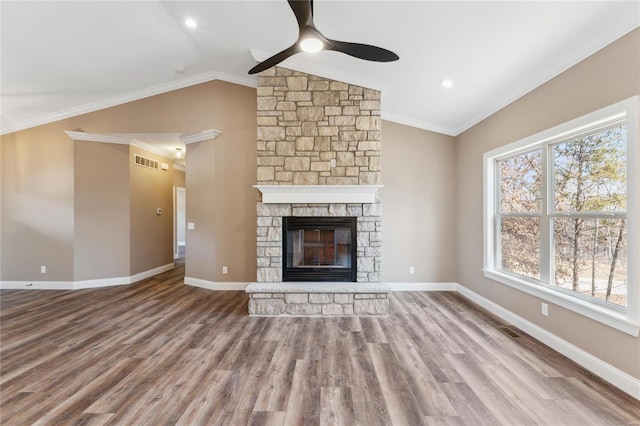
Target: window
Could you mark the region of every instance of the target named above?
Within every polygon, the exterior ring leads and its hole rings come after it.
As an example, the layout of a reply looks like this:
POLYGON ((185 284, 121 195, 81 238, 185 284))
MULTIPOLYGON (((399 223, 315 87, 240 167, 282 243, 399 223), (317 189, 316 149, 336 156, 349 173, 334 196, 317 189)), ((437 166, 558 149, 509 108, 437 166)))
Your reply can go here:
POLYGON ((636 336, 640 328, 640 309, 638 277, 639 207, 638 156, 638 97, 634 97, 525 139, 484 154, 485 177, 484 268, 485 276, 575 311, 636 336))

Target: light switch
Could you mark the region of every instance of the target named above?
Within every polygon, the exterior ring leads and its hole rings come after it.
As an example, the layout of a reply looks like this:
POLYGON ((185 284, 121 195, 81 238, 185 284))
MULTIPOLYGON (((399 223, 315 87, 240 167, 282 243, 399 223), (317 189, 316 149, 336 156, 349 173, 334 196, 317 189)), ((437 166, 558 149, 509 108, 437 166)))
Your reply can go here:
POLYGON ((190 230, 194 230, 195 228, 195 224, 191 222, 190 221, 187 225, 187 229, 190 230))

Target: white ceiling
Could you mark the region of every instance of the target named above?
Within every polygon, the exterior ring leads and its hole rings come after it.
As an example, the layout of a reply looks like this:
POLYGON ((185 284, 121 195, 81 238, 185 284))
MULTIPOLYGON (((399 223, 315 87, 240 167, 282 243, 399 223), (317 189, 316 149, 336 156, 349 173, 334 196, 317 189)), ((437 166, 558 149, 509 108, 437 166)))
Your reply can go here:
MULTIPOLYGON (((378 45, 396 52, 401 60, 391 63, 367 62, 334 52, 295 55, 281 65, 383 90, 383 118, 455 136, 536 87, 640 25, 640 2, 636 1, 515 1, 487 2, 315 1, 315 24, 328 38, 378 45), (454 87, 445 90, 439 83, 446 78, 454 80, 454 87)), ((1 126, 6 133, 216 78, 253 86, 256 78, 246 73, 255 63, 251 50, 259 60, 291 45, 297 37, 297 23, 285 0, 269 1, 192 1, 164 2, 155 1, 1 2, 1 126), (192 17, 199 23, 197 30, 184 27, 184 18, 192 17)))

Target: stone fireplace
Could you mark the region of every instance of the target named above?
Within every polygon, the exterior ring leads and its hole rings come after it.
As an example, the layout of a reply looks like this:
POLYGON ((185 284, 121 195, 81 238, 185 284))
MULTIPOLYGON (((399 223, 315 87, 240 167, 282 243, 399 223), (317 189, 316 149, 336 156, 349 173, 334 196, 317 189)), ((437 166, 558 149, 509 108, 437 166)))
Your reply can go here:
MULTIPOLYGON (((283 267, 285 262, 283 248, 283 222, 292 218, 352 218, 355 222, 355 273, 353 281, 363 284, 360 288, 372 290, 377 286, 364 286, 380 282, 382 240, 381 235, 381 128, 379 91, 282 68, 276 67, 258 74, 257 103, 257 187, 260 191, 257 204, 257 283, 283 283, 283 267)), ((334 307, 326 311, 354 314, 354 309, 338 309, 334 307)), ((384 294, 385 303, 388 290, 373 294, 373 300, 384 294)), ((353 291, 350 298, 341 296, 338 300, 355 300, 353 291)), ((335 300, 335 296, 310 299, 335 300)), ((300 314, 304 309, 284 309, 300 314)), ((369 314, 375 314, 376 309, 364 309, 369 314)), ((314 313, 318 314, 325 310, 310 309, 314 313)), ((317 282, 329 281, 320 277, 317 282)), ((358 290, 355 283, 350 288, 358 290)), ((366 294, 358 298, 365 300, 366 294)), ((277 287, 285 288, 286 283, 277 287)))

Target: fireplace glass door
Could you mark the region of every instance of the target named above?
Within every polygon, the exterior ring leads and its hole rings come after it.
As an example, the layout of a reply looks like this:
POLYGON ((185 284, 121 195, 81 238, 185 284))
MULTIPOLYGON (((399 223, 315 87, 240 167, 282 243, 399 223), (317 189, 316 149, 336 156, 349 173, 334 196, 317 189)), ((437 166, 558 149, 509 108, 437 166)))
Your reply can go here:
POLYGON ((283 229, 285 234, 283 240, 284 258, 283 281, 355 281, 355 255, 356 251, 355 218, 314 218, 288 217, 283 219, 283 229))

